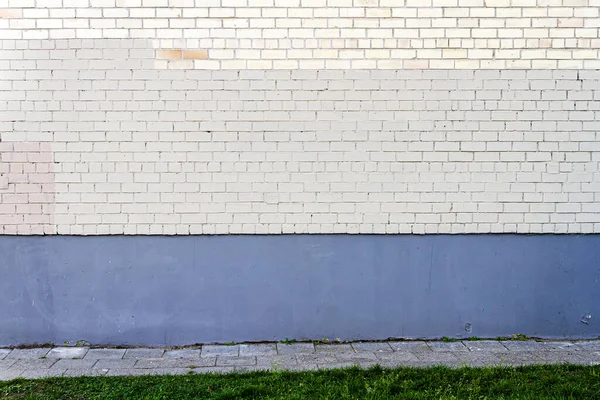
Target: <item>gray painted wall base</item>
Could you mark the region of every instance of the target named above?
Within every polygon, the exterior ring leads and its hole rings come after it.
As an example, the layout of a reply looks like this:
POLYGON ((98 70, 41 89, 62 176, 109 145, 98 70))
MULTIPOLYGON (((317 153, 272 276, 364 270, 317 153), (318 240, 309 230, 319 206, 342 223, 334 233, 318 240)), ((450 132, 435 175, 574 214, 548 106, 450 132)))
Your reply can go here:
POLYGON ((0 236, 0 346, 85 340, 93 344, 132 345, 177 345, 210 342, 337 338, 349 340, 397 337, 492 337, 520 333, 530 336, 553 338, 588 338, 600 336, 600 235, 253 235, 243 236, 85 236, 36 237, 0 236))

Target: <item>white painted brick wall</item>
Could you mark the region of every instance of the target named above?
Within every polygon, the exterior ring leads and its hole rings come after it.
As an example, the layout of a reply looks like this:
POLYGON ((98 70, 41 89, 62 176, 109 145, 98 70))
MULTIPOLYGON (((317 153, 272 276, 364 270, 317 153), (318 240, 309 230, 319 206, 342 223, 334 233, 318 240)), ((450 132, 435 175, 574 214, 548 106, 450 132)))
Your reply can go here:
POLYGON ((0 234, 209 234, 248 233, 589 233, 600 232, 600 63, 599 0, 404 0, 90 0, 0 0, 0 234))

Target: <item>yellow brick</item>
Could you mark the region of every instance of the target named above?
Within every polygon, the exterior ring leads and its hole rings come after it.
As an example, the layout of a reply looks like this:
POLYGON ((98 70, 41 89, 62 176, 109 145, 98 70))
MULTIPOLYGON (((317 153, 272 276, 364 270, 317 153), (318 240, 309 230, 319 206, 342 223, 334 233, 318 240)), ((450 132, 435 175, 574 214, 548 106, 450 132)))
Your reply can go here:
POLYGON ((157 50, 157 58, 160 59, 181 59, 182 57, 182 51, 180 50, 157 50))
POLYGON ((204 60, 208 59, 208 52, 205 50, 183 50, 183 59, 184 59, 204 60))

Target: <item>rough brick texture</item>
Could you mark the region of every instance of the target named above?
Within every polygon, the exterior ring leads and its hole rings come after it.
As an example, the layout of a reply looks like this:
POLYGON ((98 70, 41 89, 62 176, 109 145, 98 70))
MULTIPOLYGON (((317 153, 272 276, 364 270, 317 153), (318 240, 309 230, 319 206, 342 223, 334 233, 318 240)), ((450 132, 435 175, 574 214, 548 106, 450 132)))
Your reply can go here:
POLYGON ((313 0, 309 1, 249 0, 91 0, 0 0, 0 234, 123 234, 338 233, 600 232, 600 141, 599 0, 431 0, 313 0))

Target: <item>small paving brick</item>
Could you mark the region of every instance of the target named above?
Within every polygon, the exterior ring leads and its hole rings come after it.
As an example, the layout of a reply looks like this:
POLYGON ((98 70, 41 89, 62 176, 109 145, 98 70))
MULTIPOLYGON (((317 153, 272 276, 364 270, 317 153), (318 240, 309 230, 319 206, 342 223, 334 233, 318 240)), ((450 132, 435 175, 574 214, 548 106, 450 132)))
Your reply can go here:
POLYGON ((394 351, 399 351, 404 352, 408 351, 413 352, 431 352, 432 350, 425 342, 421 341, 396 341, 392 342, 388 342, 388 343, 394 351))
POLYGON ((56 363, 52 365, 51 369, 91 369, 96 364, 98 360, 92 359, 59 359, 56 363))
POLYGON ((229 373, 234 371, 234 367, 202 367, 200 368, 195 368, 191 370, 193 372, 198 374, 213 373, 229 373))
POLYGON ((6 356, 7 359, 39 359, 46 356, 50 350, 50 348, 36 348, 32 349, 15 349, 6 356))
POLYGON ((463 341, 463 344, 471 351, 500 352, 504 352, 508 350, 505 346, 501 345, 503 344, 498 341, 488 340, 484 340, 480 341, 463 341))
POLYGON ((84 357, 87 352, 88 352, 89 348, 83 347, 57 347, 51 349, 46 356, 48 358, 73 359, 80 359, 84 357))
POLYGON ((0 370, 0 381, 3 381, 15 379, 25 371, 25 369, 19 368, 10 368, 12 369, 0 370))
POLYGON ((67 369, 32 369, 30 370, 25 370, 20 376, 20 378, 27 379, 37 379, 53 377, 61 377, 67 369))
POLYGON ((224 345, 205 345, 202 349, 201 357, 224 356, 239 356, 239 345, 228 346, 224 345))
POLYGON ((302 354, 315 353, 315 347, 313 343, 294 343, 290 344, 278 343, 276 345, 278 354, 285 355, 291 355, 302 354))
POLYGON ((131 349, 127 349, 123 358, 126 359, 132 359, 153 358, 158 358, 162 357, 165 352, 165 349, 149 348, 133 348, 131 349))
POLYGON ((435 363, 449 363, 458 362, 459 358, 452 352, 448 352, 436 351, 434 352, 420 352, 415 354, 420 361, 423 361, 435 363))
POLYGON ((164 353, 163 357, 166 358, 184 358, 188 359, 195 358, 199 358, 201 353, 201 349, 179 349, 177 350, 169 350, 164 353))
POLYGON ((3 360, 11 351, 10 349, 0 349, 0 360, 3 360))
POLYGON ((216 366, 242 366, 257 365, 256 356, 244 356, 236 357, 221 356, 217 357, 216 366))
POLYGON ((415 354, 410 352, 394 352, 392 353, 380 353, 376 354, 378 360, 387 364, 400 365, 410 362, 419 361, 419 360, 415 354))
POLYGON ((155 369, 116 369, 108 370, 105 376, 134 376, 157 375, 184 375, 190 373, 191 370, 186 368, 159 368, 155 369))
POLYGON ((330 353, 351 352, 355 352, 350 344, 318 344, 314 346, 317 353, 330 353))
POLYGON ((539 342, 531 340, 527 341, 500 341, 504 346, 511 351, 527 351, 544 350, 544 345, 539 342))
POLYGON ((126 369, 133 368, 137 361, 133 359, 99 359, 92 369, 126 369))
POLYGON ((92 376, 105 376, 108 371, 109 370, 89 369, 80 369, 74 368, 76 369, 67 369, 65 373, 62 375, 65 377, 71 377, 92 376))
POLYGON ((134 367, 134 368, 139 369, 174 368, 189 368, 206 367, 215 366, 216 357, 211 357, 203 358, 197 357, 199 358, 180 358, 164 359, 166 358, 158 359, 138 359, 134 367))
POLYGON ((435 341, 433 342, 429 342, 427 343, 433 352, 438 352, 461 351, 470 351, 463 343, 459 341, 455 342, 449 342, 435 341))
POLYGON ((241 344, 239 347, 239 352, 240 356, 270 356, 277 354, 276 344, 241 344))
POLYGON ((57 359, 18 359, 11 368, 21 369, 19 368, 28 369, 45 369, 50 368, 53 364, 57 362, 57 359))
POLYGON ((87 359, 122 359, 125 353, 126 349, 90 349, 87 353, 84 358, 87 359))
POLYGON ((367 352, 392 352, 393 350, 389 344, 385 342, 358 342, 351 344, 355 351, 360 352, 364 351, 367 352))

